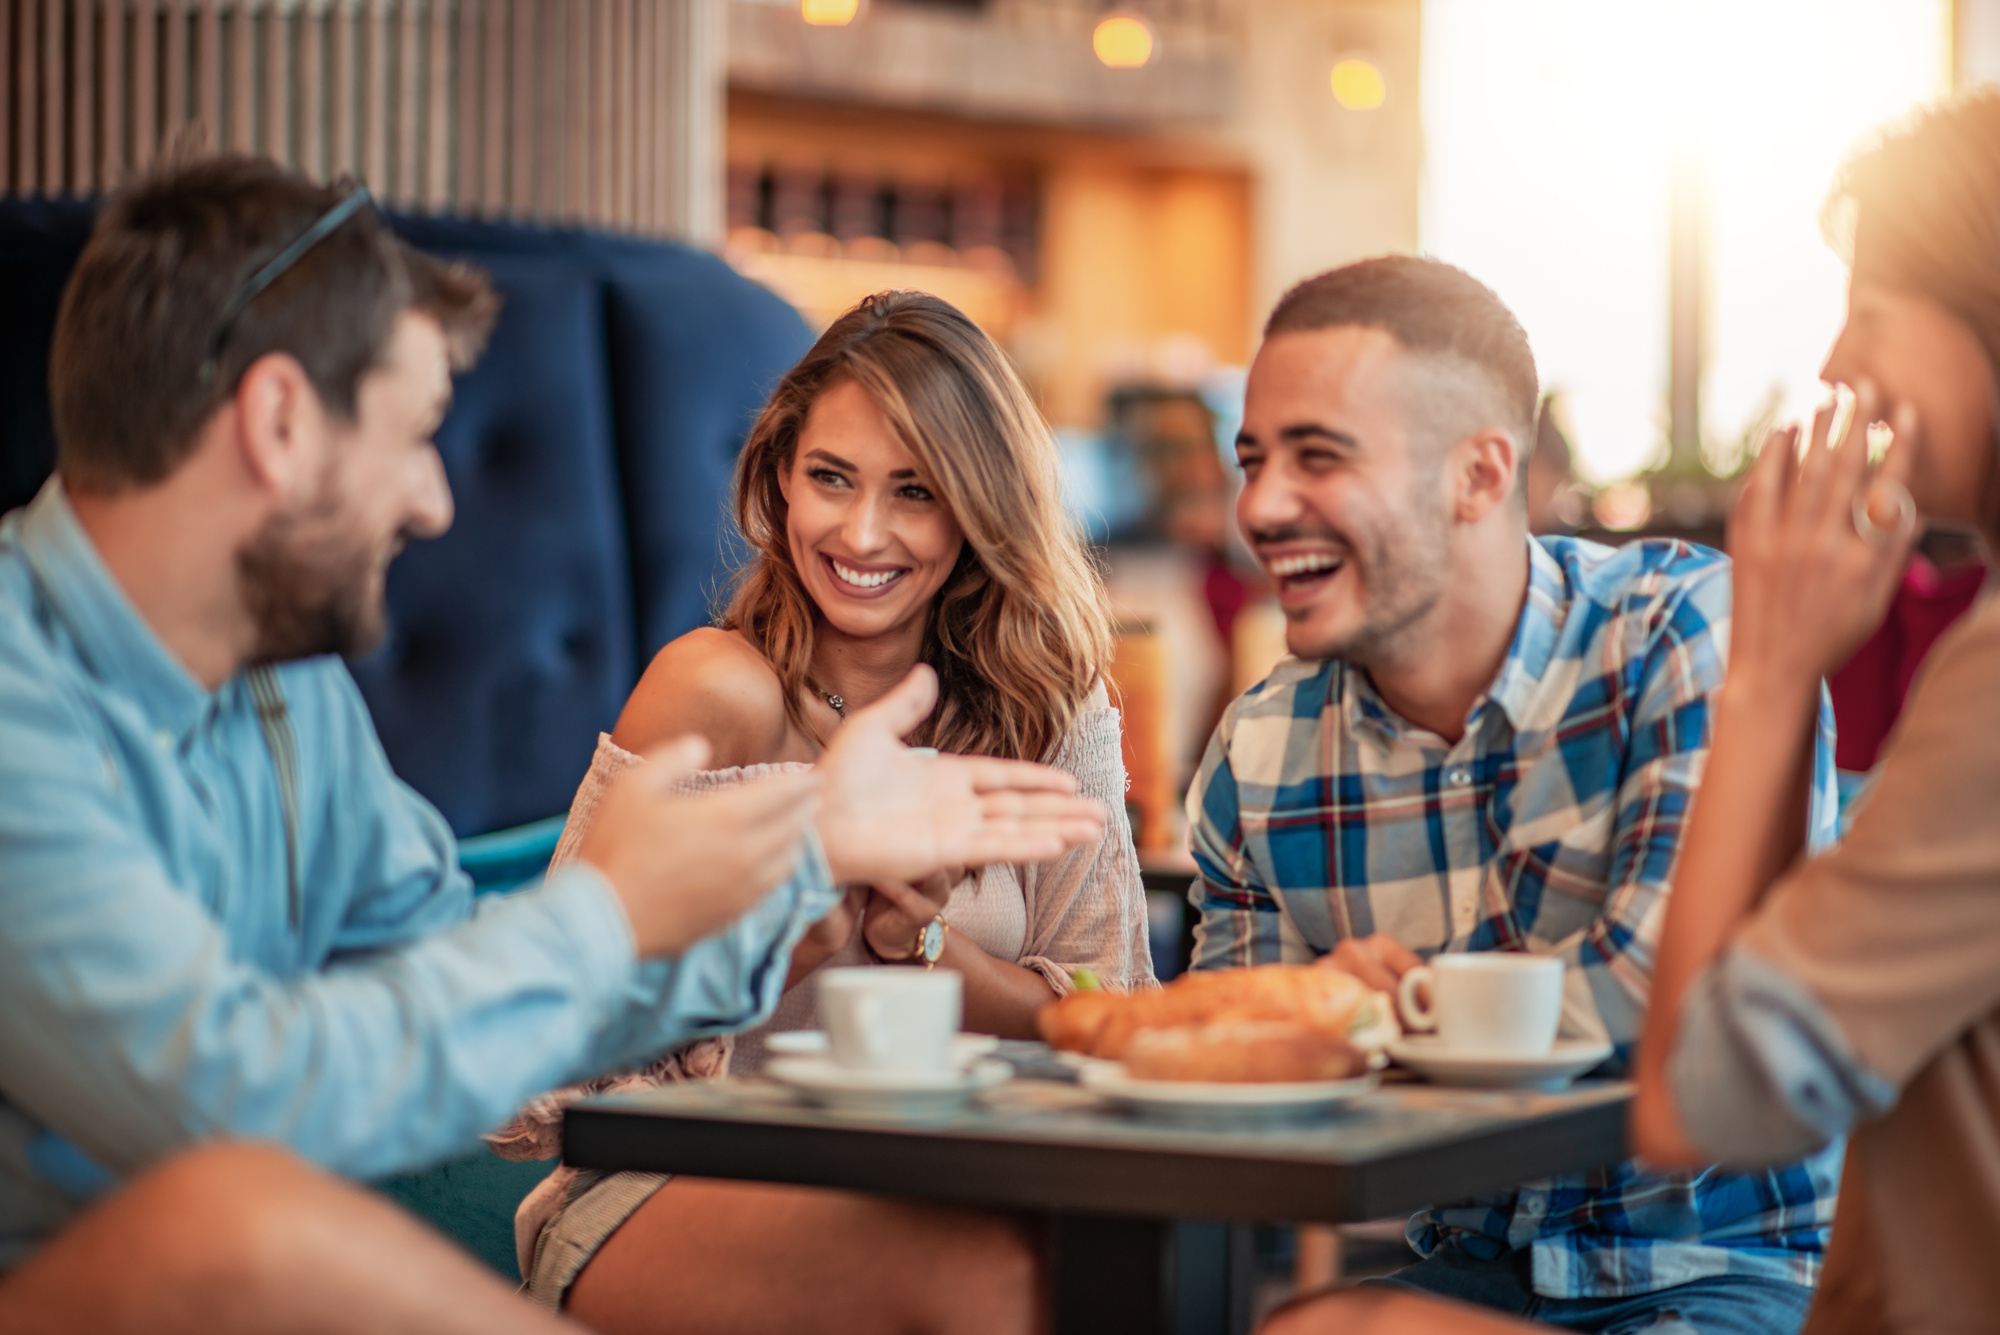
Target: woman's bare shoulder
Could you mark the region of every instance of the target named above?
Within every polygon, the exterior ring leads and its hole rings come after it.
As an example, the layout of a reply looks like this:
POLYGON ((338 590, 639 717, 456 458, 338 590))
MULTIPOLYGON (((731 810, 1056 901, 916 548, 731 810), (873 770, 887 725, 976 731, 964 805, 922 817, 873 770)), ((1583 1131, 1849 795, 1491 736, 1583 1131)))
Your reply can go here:
POLYGON ((783 684, 767 659, 737 631, 701 627, 670 642, 657 653, 628 700, 612 735, 615 743, 638 753, 690 732, 707 737, 713 749, 713 767, 755 764, 780 758, 790 727, 784 705, 783 684))

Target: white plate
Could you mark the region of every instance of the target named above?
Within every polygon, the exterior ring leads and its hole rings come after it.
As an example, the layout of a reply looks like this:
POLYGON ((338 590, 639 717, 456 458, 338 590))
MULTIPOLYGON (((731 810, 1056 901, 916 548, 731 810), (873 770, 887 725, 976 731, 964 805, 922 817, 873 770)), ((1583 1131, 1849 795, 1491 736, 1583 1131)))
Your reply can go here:
POLYGON ((1612 1055, 1613 1049, 1609 1043, 1578 1039, 1558 1040, 1548 1053, 1535 1056, 1503 1056, 1481 1053, 1454 1052, 1435 1036, 1411 1036, 1389 1046, 1390 1057, 1436 1083, 1472 1086, 1559 1090, 1612 1055))
POLYGON ((863 1071, 841 1066, 826 1057, 797 1056, 772 1060, 762 1073, 833 1115, 871 1120, 915 1121, 947 1117, 959 1110, 972 1095, 1009 1080, 1013 1070, 1006 1062, 995 1059, 978 1061, 967 1070, 936 1075, 863 1071))
MULTIPOLYGON (((822 1030, 778 1031, 765 1037, 766 1052, 779 1056, 801 1056, 824 1057, 831 1051, 828 1035, 822 1030)), ((996 1049, 1000 1041, 995 1035, 961 1033, 954 1036, 950 1053, 952 1064, 961 1070, 967 1069, 996 1049)))
POLYGON ((1286 1122, 1311 1119, 1377 1087, 1380 1078, 1373 1073, 1345 1080, 1277 1083, 1160 1081, 1131 1078, 1118 1063, 1097 1062, 1079 1068, 1079 1084, 1127 1109, 1157 1119, 1205 1124, 1286 1122))

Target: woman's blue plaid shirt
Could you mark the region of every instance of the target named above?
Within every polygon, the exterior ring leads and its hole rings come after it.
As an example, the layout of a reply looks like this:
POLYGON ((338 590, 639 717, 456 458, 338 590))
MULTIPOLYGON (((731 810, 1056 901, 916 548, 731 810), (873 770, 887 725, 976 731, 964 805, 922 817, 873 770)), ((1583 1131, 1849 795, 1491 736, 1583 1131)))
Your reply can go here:
MULTIPOLYGON (((1609 1038, 1620 1070, 1640 1033, 1671 870, 1709 742, 1710 702, 1723 677, 1731 605, 1727 561, 1712 551, 1676 542, 1636 542, 1616 550, 1569 538, 1531 539, 1530 588, 1508 655, 1455 745, 1398 718, 1360 671, 1337 661, 1288 660, 1225 711, 1187 800, 1198 877, 1189 896, 1199 912, 1195 968, 1312 960, 1346 940, 1385 931, 1418 951, 1507 949, 1559 955, 1569 963, 1563 1033, 1609 1038)), ((1427 1212, 1411 1220, 1410 1241, 1425 1255, 1445 1236, 1478 1255, 1531 1246, 1536 1291, 1555 1298, 1626 1297, 1705 1277, 1737 1274, 1814 1283, 1830 1228, 1841 1146, 1803 1163, 1763 1173, 1648 1174, 1629 1162, 1427 1212)), ((1824 707, 1814 779, 1811 843, 1831 841, 1835 819, 1830 712, 1824 707)))

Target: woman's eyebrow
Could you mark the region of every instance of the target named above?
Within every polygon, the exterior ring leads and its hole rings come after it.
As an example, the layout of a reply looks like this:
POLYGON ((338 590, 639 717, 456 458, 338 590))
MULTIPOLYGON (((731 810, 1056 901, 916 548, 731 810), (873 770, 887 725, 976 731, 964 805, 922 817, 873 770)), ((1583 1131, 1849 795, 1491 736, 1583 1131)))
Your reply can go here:
MULTIPOLYGON (((858 466, 822 448, 817 447, 807 452, 804 457, 808 460, 816 460, 853 473, 861 472, 858 466)), ((904 468, 891 471, 889 475, 890 480, 920 479, 920 474, 913 468, 904 468)))

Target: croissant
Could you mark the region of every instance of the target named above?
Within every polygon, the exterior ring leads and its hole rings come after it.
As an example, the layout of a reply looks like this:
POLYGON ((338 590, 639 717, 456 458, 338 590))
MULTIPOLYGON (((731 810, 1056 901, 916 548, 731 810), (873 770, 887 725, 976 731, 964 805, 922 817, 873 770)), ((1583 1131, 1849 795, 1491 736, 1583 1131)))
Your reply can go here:
POLYGON ((1205 1082, 1258 1083, 1341 1080, 1366 1071, 1368 1056, 1339 1036, 1289 1022, 1237 1022, 1178 1028, 1142 1030, 1133 1036, 1124 1060, 1125 1075, 1138 1079, 1205 1082))
POLYGON ((1080 992, 1043 1006, 1036 1019, 1044 1039, 1055 1048, 1112 1060, 1123 1060, 1136 1034, 1142 1031, 1259 1022, 1280 1022, 1345 1042, 1371 992, 1363 983, 1346 973, 1325 966, 1272 966, 1187 973, 1160 990, 1134 993, 1080 992))

